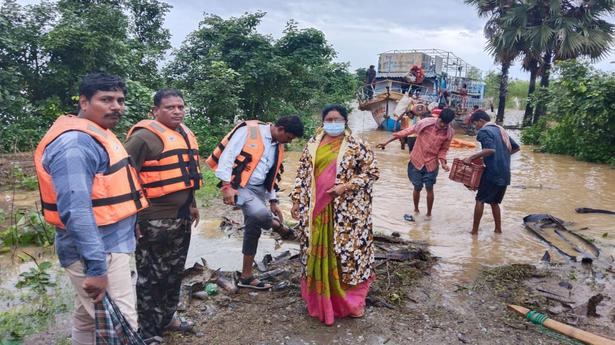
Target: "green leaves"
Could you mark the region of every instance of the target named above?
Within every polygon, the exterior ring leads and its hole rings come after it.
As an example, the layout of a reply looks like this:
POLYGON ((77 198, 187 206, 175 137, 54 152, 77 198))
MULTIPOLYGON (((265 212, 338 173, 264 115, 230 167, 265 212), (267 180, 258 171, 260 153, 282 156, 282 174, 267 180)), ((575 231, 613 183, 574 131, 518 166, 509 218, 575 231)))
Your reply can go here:
POLYGON ((534 101, 542 101, 548 105, 550 112, 546 119, 523 131, 522 138, 525 143, 538 144, 544 152, 567 154, 582 160, 615 165, 615 75, 596 71, 588 67, 586 63, 571 61, 557 62, 557 71, 560 77, 546 89, 541 90, 534 101))
POLYGON ((57 116, 63 113, 76 111, 76 104, 72 98, 78 93, 78 85, 82 76, 92 71, 102 71, 123 76, 129 86, 127 101, 133 110, 128 112, 119 130, 123 132, 130 126, 125 121, 144 118, 151 103, 151 96, 143 96, 164 85, 157 66, 170 46, 168 29, 163 28, 164 18, 171 6, 159 0, 125 0, 91 1, 62 0, 32 5, 22 6, 13 1, 3 1, 0 6, 0 62, 0 117, 0 152, 32 150, 57 116))
POLYGON ((336 53, 326 40, 324 33, 313 28, 299 29, 294 21, 289 21, 282 37, 277 40, 269 36, 258 33, 256 28, 266 13, 257 12, 227 19, 208 14, 201 22, 198 29, 191 33, 180 49, 176 52, 174 60, 165 68, 165 74, 170 84, 185 91, 190 112, 186 121, 198 135, 204 153, 208 153, 238 119, 259 119, 265 121, 274 121, 282 115, 301 115, 306 122, 328 102, 342 103, 354 98, 356 83, 346 64, 332 63, 336 53))
POLYGON ((15 286, 18 288, 29 288, 36 293, 41 294, 46 294, 48 288, 55 286, 55 283, 51 280, 51 276, 47 271, 52 268, 52 263, 46 261, 39 264, 35 262, 36 266, 31 268, 27 271, 20 274, 19 279, 15 286))

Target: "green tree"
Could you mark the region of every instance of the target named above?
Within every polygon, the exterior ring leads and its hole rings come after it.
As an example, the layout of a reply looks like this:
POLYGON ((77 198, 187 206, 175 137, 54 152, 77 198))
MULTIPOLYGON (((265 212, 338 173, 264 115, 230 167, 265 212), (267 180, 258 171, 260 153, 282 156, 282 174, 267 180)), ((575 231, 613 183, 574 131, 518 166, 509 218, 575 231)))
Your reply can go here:
POLYGON ((129 64, 127 77, 133 81, 137 81, 150 88, 155 89, 161 89, 163 80, 158 67, 159 61, 163 60, 166 51, 171 48, 170 41, 170 34, 169 30, 163 27, 165 15, 170 11, 171 6, 159 0, 127 0, 125 5, 129 21, 129 33, 130 39, 128 43, 129 49, 129 64))
POLYGON ((486 0, 465 0, 465 3, 475 6, 477 8, 479 16, 489 18, 485 26, 484 30, 487 41, 486 50, 495 58, 496 62, 501 63, 501 72, 499 88, 499 98, 496 122, 503 123, 506 100, 508 89, 508 76, 509 70, 513 62, 519 55, 522 48, 522 27, 519 27, 516 22, 511 20, 510 11, 514 11, 513 5, 517 2, 510 0, 500 0, 496 1, 486 0))
POLYGON ((353 76, 349 73, 347 64, 333 63, 335 52, 321 31, 311 28, 299 29, 297 23, 290 19, 282 37, 276 40, 255 30, 266 13, 256 12, 226 19, 213 15, 206 15, 199 25, 198 29, 191 33, 180 49, 176 52, 173 61, 163 70, 170 85, 186 91, 188 104, 190 108, 189 121, 203 132, 204 151, 209 152, 224 133, 239 119, 258 119, 271 122, 281 115, 295 114, 303 117, 306 122, 312 123, 311 118, 326 102, 345 102, 352 99, 356 86, 353 76))
POLYGON ((6 0, 0 4, 0 139, 0 151, 31 150, 56 117, 63 113, 75 111, 74 97, 77 93, 78 84, 82 76, 93 71, 105 71, 123 76, 129 85, 128 103, 130 107, 119 129, 124 130, 129 120, 139 119, 146 115, 151 102, 151 91, 162 85, 158 69, 158 63, 170 47, 168 30, 163 28, 164 17, 171 6, 157 0, 65 0, 22 6, 11 0, 6 0))
POLYGON ((538 102, 535 116, 530 99, 535 90, 537 77, 541 76, 540 87, 548 87, 550 71, 553 61, 571 59, 583 56, 595 59, 604 57, 613 41, 613 25, 602 18, 615 9, 615 1, 575 1, 563 0, 559 1, 531 0, 520 1, 510 0, 495 1, 485 0, 468 0, 464 2, 476 6, 480 15, 490 17, 485 27, 486 32, 495 33, 495 43, 493 39, 488 40, 493 53, 498 53, 503 67, 510 56, 517 52, 523 56, 523 68, 530 72, 530 81, 528 89, 528 101, 524 118, 524 124, 535 123, 545 110, 544 104, 538 102))
POLYGON ((522 139, 527 143, 539 145, 542 150, 546 152, 570 155, 579 159, 593 162, 608 163, 615 166, 615 115, 612 110, 615 106, 615 75, 597 71, 589 67, 584 63, 572 60, 556 62, 557 78, 548 88, 536 93, 540 100, 550 109, 550 113, 543 118, 537 125, 523 130, 522 139))
MULTIPOLYGON (((595 60, 605 57, 609 50, 614 38, 614 25, 608 22, 603 18, 615 10, 615 1, 585 1, 581 2, 567 1, 555 2, 551 1, 541 5, 547 7, 542 13, 543 28, 541 34, 546 46, 541 63, 541 87, 545 88, 549 86, 550 71, 553 61, 559 61, 586 57, 595 60)), ((542 103, 538 103, 532 123, 536 123, 541 115, 545 115, 546 109, 542 103)))

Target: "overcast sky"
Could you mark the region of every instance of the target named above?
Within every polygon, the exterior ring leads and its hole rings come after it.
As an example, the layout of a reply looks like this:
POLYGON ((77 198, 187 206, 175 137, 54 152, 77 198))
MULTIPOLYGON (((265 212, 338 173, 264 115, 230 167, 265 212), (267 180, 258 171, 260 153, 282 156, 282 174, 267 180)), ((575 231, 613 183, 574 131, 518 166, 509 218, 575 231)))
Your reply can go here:
MULTIPOLYGON (((350 62, 352 70, 377 63, 379 53, 391 50, 420 49, 435 48, 451 51, 469 63, 485 71, 498 68, 491 57, 484 51, 485 41, 483 30, 485 19, 478 17, 473 7, 464 4, 462 0, 367 1, 357 0, 326 1, 322 0, 267 0, 263 1, 253 0, 208 0, 204 1, 192 0, 174 0, 168 1, 173 7, 167 18, 167 27, 171 30, 173 46, 178 47, 186 36, 197 27, 205 12, 215 14, 225 18, 259 10, 267 12, 259 28, 260 32, 280 37, 287 21, 292 18, 298 22, 300 28, 313 27, 324 32, 328 41, 338 53, 337 61, 350 62)), ((601 69, 615 71, 615 65, 609 62, 615 60, 615 54, 611 54, 608 58, 596 65, 601 69)), ((517 63, 511 70, 512 77, 528 80, 529 74, 520 70, 517 63)))
MULTIPOLYGON (((340 0, 336 1, 306 0, 167 0, 173 7, 167 16, 166 23, 172 34, 172 45, 178 48, 189 33, 196 29, 205 12, 210 13, 226 18, 260 10, 267 13, 258 29, 262 33, 270 34, 276 38, 280 37, 287 21, 292 18, 297 21, 300 28, 313 27, 324 32, 328 41, 338 53, 337 61, 350 62, 352 70, 372 64, 376 65, 379 53, 391 50, 420 49, 436 48, 451 51, 467 62, 485 71, 498 68, 491 57, 484 52, 485 41, 482 30, 485 20, 477 16, 474 8, 464 4, 462 0, 438 0, 388 1, 340 0)), ((609 62, 615 60, 615 53, 596 65, 599 69, 615 71, 615 65, 609 62)), ((529 74, 521 71, 517 63, 511 70, 512 77, 528 80, 529 74)), ((38 2, 34 0, 20 0, 21 3, 38 2)))

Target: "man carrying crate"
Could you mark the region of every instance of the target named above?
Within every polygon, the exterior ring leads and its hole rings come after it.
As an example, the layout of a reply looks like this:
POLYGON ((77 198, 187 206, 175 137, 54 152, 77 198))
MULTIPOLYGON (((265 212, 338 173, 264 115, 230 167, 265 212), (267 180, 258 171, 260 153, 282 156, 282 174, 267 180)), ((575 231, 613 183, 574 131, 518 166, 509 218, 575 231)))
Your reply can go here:
POLYGON ((510 168, 510 159, 511 155, 519 151, 520 147, 513 139, 508 136, 503 127, 490 122, 490 116, 482 110, 478 110, 471 115, 470 122, 479 130, 477 134, 477 139, 481 144, 482 150, 464 159, 465 164, 469 164, 475 159, 483 158, 485 166, 476 197, 476 202, 474 212, 472 234, 478 234, 478 230, 484 208, 485 203, 490 204, 495 222, 495 233, 501 233, 501 213, 499 205, 502 201, 508 185, 510 184, 511 175, 510 168))
MULTIPOLYGON (((434 201, 434 193, 433 188, 438 174, 439 166, 442 166, 443 170, 450 171, 445 158, 454 135, 454 131, 451 124, 455 116, 454 112, 450 109, 446 108, 442 112, 439 118, 427 118, 419 121, 413 126, 395 133, 385 142, 377 145, 378 148, 384 149, 386 145, 395 140, 416 134, 416 141, 409 157, 408 168, 408 176, 414 188, 413 197, 414 211, 415 215, 419 213, 419 207, 420 195, 424 186, 427 191, 427 212, 424 220, 431 220, 431 213, 434 201)), ((406 214, 403 219, 410 221, 414 220, 412 215, 406 214)))

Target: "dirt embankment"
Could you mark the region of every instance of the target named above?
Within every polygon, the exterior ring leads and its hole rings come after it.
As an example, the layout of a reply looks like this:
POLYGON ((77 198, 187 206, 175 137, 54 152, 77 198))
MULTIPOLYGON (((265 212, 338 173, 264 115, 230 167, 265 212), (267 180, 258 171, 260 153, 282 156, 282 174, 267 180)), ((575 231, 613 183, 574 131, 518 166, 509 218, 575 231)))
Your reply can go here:
MULTIPOLYGON (((545 313, 554 319, 600 335, 615 338, 615 331, 611 326, 615 316, 613 300, 608 296, 613 296, 615 272, 607 265, 589 270, 577 264, 535 266, 529 265, 507 265, 483 271, 476 280, 468 284, 455 284, 434 275, 433 265, 437 263, 421 245, 410 243, 396 243, 378 242, 377 279, 370 290, 365 316, 358 319, 349 318, 337 319, 331 328, 308 316, 299 290, 300 264, 294 255, 286 254, 274 259, 264 267, 272 283, 281 283, 276 291, 257 292, 241 289, 235 294, 220 288, 217 296, 205 296, 201 289, 205 281, 215 281, 219 273, 202 267, 189 273, 183 284, 198 292, 191 301, 185 298, 183 316, 195 321, 197 331, 193 334, 167 334, 164 339, 166 344, 414 344, 548 344, 575 343, 548 332, 526 321, 522 317, 507 310, 507 304, 516 304, 545 313), (595 308, 588 306, 589 298, 599 294, 604 297, 595 308), (588 308, 595 312, 593 316, 588 316, 588 308)), ((49 331, 31 338, 26 344, 46 344, 45 339, 67 339, 68 329, 65 322, 51 327, 49 331)), ((227 281, 232 279, 233 272, 221 273, 227 281)))
POLYGON ((27 153, 0 154, 0 185, 4 186, 8 186, 12 181, 15 177, 15 170, 18 166, 26 176, 34 176, 35 174, 33 156, 33 152, 25 152, 27 153))
POLYGON ((589 297, 599 293, 608 296, 611 291, 613 273, 586 275, 578 264, 537 268, 531 265, 508 265, 484 271, 471 285, 452 284, 432 275, 432 267, 435 262, 423 246, 410 243, 391 243, 377 241, 378 252, 376 266, 377 281, 371 287, 365 317, 358 319, 337 319, 333 327, 327 327, 316 319, 309 317, 299 291, 300 265, 296 258, 287 256, 269 264, 266 270, 283 271, 280 275, 272 277, 271 282, 289 281, 290 285, 281 291, 255 292, 241 289, 238 294, 222 293, 218 296, 192 300, 184 315, 197 322, 197 333, 187 335, 173 334, 166 337, 169 344, 410 344, 560 344, 567 339, 551 334, 525 321, 522 317, 507 310, 507 304, 515 304, 546 313, 553 318, 602 335, 615 338, 615 331, 609 328, 613 315, 613 303, 607 296, 597 308, 600 317, 587 317, 587 302, 589 297))

